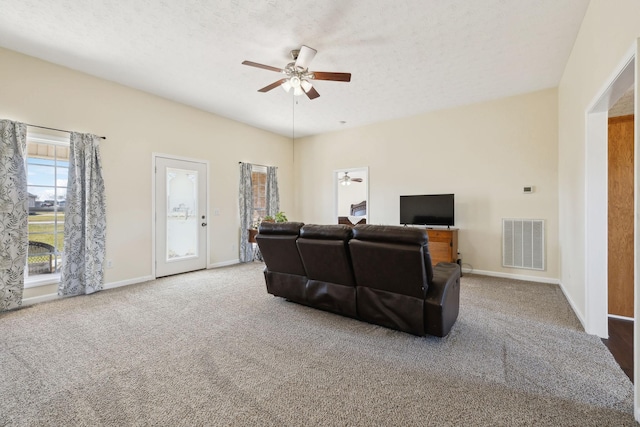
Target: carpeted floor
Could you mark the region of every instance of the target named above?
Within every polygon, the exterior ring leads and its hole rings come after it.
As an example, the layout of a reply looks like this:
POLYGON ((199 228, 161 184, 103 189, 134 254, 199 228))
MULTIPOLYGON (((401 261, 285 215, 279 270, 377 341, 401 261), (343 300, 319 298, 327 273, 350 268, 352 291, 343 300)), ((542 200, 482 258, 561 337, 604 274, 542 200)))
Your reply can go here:
POLYGON ((261 263, 242 265, 170 277, 151 282, 33 306, 0 315, 0 426, 249 425, 271 426, 346 425, 516 426, 521 425, 579 426, 634 425, 632 385, 598 337, 585 335, 558 286, 467 275, 463 276, 460 317, 447 338, 421 338, 294 304, 266 294, 261 263))

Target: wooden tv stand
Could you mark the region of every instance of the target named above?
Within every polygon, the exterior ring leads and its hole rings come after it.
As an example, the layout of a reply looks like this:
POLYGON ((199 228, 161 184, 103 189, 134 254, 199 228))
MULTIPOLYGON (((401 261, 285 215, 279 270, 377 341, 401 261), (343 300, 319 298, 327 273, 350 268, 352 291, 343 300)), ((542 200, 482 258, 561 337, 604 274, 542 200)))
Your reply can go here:
POLYGON ((457 262, 458 256, 458 229, 429 229, 428 227, 427 231, 429 243, 429 251, 431 256, 432 262, 434 266, 440 262, 457 262))

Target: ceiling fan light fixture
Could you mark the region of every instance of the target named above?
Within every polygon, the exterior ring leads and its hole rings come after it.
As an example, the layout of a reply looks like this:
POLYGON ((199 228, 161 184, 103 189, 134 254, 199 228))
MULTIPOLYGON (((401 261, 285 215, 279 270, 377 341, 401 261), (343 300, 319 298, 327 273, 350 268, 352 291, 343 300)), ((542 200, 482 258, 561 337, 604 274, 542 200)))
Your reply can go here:
POLYGON ((297 75, 293 75, 287 80, 282 84, 283 88, 288 92, 292 87, 294 91, 293 94, 296 96, 300 96, 306 92, 310 89, 311 85, 308 81, 302 79, 297 75), (308 86, 308 89, 304 88, 308 86))

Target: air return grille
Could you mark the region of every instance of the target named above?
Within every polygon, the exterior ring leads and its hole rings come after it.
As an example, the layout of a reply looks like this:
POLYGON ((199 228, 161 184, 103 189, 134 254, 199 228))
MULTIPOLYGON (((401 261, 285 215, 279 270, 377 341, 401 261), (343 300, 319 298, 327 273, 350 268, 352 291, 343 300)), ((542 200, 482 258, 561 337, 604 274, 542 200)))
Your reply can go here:
POLYGON ((544 220, 514 219, 503 219, 503 266, 508 267, 541 270, 545 270, 544 233, 544 220))

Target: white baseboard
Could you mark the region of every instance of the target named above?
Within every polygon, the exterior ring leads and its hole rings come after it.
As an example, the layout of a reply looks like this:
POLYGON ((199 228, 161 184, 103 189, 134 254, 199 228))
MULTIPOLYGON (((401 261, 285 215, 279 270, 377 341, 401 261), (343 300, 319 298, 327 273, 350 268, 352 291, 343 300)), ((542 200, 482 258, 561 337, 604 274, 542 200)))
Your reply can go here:
POLYGON ((562 283, 559 283, 560 288, 574 313, 578 319, 581 324, 583 329, 586 331, 586 324, 585 320, 581 315, 574 302, 570 297, 562 283))
POLYGON ((462 271, 464 273, 475 274, 494 277, 505 278, 517 280, 521 280, 542 283, 560 285, 559 279, 525 275, 499 272, 488 271, 478 270, 473 269, 473 270, 463 268, 462 271))
POLYGON ((234 260, 226 261, 210 264, 207 267, 207 269, 211 269, 223 267, 237 264, 241 263, 240 262, 239 258, 234 260))
POLYGON ((149 281, 156 279, 150 275, 148 276, 144 276, 140 277, 121 281, 113 282, 106 283, 103 287, 104 290, 116 288, 149 281))

